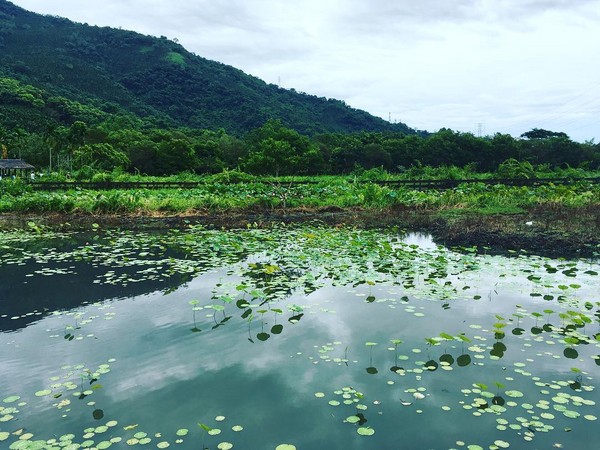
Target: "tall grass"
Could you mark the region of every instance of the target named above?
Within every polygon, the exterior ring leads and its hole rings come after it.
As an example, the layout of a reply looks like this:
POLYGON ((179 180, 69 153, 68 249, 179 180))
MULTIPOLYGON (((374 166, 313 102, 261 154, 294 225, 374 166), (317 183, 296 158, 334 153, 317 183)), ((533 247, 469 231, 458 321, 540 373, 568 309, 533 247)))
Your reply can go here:
POLYGON ((398 188, 380 185, 366 181, 360 182, 339 177, 324 177, 317 184, 291 185, 280 182, 256 182, 252 180, 230 184, 217 181, 192 189, 148 190, 144 189, 107 191, 75 190, 64 192, 43 192, 26 189, 0 191, 0 212, 79 212, 93 214, 150 213, 179 213, 206 210, 316 208, 327 207, 381 209, 402 207, 406 208, 444 210, 469 210, 492 213, 515 212, 546 204, 556 204, 567 208, 600 205, 600 186, 583 183, 568 185, 548 185, 537 187, 513 187, 501 185, 487 185, 483 183, 462 184, 453 189, 420 191, 403 187, 398 188))
POLYGON ((86 168, 72 173, 62 172, 42 175, 41 181, 121 181, 125 182, 148 181, 181 181, 228 184, 233 183, 249 183, 253 182, 284 183, 291 181, 318 181, 325 180, 332 182, 339 180, 354 182, 366 182, 370 181, 448 179, 452 180, 502 178, 521 178, 526 174, 528 178, 577 178, 600 177, 600 171, 591 171, 584 168, 556 168, 552 169, 547 165, 541 165, 533 166, 527 162, 509 160, 495 172, 478 172, 473 164, 462 167, 452 166, 444 166, 436 167, 417 165, 404 169, 396 173, 391 173, 379 168, 358 171, 345 175, 297 176, 284 176, 280 177, 266 176, 259 177, 236 170, 226 170, 217 174, 197 174, 188 172, 162 177, 127 173, 117 169, 111 172, 97 172, 86 168))

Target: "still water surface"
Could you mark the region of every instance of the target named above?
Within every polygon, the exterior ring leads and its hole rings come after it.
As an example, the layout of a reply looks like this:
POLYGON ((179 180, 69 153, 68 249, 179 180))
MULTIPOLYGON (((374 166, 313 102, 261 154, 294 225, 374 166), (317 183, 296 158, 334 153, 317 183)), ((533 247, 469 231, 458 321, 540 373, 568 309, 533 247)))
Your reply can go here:
POLYGON ((18 237, 6 235, 0 245, 0 448, 34 448, 204 448, 271 449, 290 443, 298 449, 553 448, 592 448, 599 439, 598 415, 598 263, 586 261, 560 261, 524 255, 492 256, 437 247, 428 237, 388 231, 364 232, 315 228, 287 230, 206 232, 200 229, 168 236, 119 232, 18 237))

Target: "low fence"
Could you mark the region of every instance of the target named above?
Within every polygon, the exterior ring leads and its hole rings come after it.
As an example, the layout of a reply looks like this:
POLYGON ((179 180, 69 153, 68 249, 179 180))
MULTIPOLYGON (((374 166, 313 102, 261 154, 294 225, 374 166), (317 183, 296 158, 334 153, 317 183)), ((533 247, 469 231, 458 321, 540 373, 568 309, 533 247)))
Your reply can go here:
MULTIPOLYGON (((371 183, 384 186, 422 190, 433 189, 451 189, 463 184, 469 184, 480 183, 488 185, 524 186, 557 185, 565 185, 579 183, 600 184, 600 177, 595 178, 546 178, 524 179, 468 179, 456 180, 452 179, 440 180, 382 180, 366 181, 354 180, 353 183, 371 183)), ((113 181, 91 182, 74 181, 70 182, 40 181, 35 181, 30 183, 34 190, 45 191, 74 190, 78 189, 87 190, 120 190, 143 189, 192 189, 202 187, 210 183, 200 181, 196 182, 178 181, 147 181, 125 182, 113 181)), ((305 180, 301 181, 270 182, 265 180, 265 183, 280 186, 289 186, 315 184, 323 183, 323 180, 305 180)))

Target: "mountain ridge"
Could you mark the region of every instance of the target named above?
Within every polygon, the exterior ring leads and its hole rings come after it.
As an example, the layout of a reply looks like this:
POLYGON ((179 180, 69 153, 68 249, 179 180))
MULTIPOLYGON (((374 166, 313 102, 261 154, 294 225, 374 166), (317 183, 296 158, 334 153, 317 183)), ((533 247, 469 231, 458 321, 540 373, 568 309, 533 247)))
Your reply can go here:
POLYGON ((402 123, 392 124, 365 111, 353 108, 340 101, 284 89, 265 82, 234 67, 193 54, 178 43, 163 37, 154 37, 126 30, 77 23, 61 17, 42 15, 27 11, 5 0, 0 0, 0 75, 43 90, 50 95, 58 96, 111 113, 132 114, 143 121, 166 127, 184 127, 215 130, 221 128, 233 134, 241 135, 260 126, 270 119, 280 119, 284 125, 304 134, 368 131, 397 131, 412 134, 417 132, 402 123))

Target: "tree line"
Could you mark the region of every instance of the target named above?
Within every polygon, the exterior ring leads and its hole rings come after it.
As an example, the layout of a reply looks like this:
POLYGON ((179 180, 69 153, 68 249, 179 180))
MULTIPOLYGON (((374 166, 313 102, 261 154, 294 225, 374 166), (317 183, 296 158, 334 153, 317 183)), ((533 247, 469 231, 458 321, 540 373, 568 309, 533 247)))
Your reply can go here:
POLYGON ((504 134, 482 137, 446 129, 424 136, 390 132, 330 133, 309 137, 283 125, 281 121, 272 119, 241 137, 232 136, 222 129, 217 131, 182 128, 173 129, 151 128, 143 129, 125 118, 111 117, 98 125, 91 126, 82 121, 76 121, 68 126, 58 126, 42 131, 28 131, 19 128, 11 129, 0 126, 0 143, 7 145, 9 157, 24 159, 42 172, 51 166, 55 170, 89 173, 119 169, 127 172, 151 175, 169 175, 183 172, 204 173, 217 173, 227 169, 238 169, 251 174, 290 175, 344 174, 363 169, 381 168, 389 172, 401 172, 413 166, 470 166, 479 171, 495 171, 502 162, 511 159, 535 164, 543 164, 553 168, 580 167, 595 170, 600 168, 600 145, 590 142, 582 143, 574 142, 564 133, 535 129, 517 138, 504 134))

